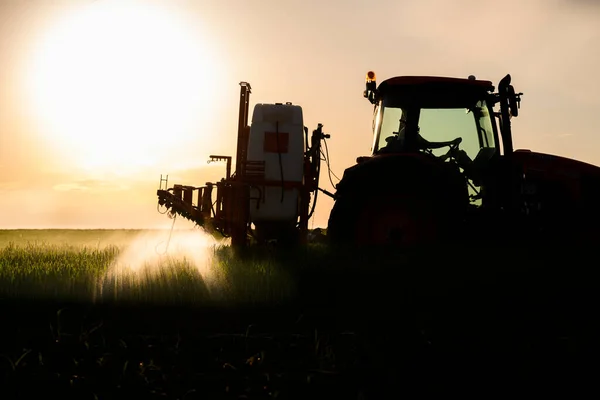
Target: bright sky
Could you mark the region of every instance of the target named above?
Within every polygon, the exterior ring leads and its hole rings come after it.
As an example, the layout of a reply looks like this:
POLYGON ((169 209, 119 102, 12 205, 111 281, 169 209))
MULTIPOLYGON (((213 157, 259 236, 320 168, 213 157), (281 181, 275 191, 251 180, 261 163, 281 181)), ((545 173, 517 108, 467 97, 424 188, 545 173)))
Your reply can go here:
MULTIPOLYGON (((197 185, 222 178, 225 165, 207 166, 208 154, 235 154, 239 81, 252 83, 251 107, 256 103, 290 102, 303 106, 306 126, 312 131, 319 122, 332 137, 328 142, 333 171, 339 176, 360 156, 370 153, 372 106, 362 95, 365 72, 375 70, 379 81, 397 75, 477 76, 495 83, 510 72, 516 90, 524 93, 521 112, 513 122, 515 146, 565 156, 600 165, 600 46, 600 3, 590 0, 469 1, 465 0, 324 0, 208 0, 202 1, 0 0, 0 228, 62 227, 83 228, 141 228, 170 226, 170 219, 156 212, 156 191, 161 173, 170 175, 170 182, 197 185)), ((320 194, 313 226, 325 227, 333 201, 320 194)), ((325 174, 321 177, 322 187, 333 191, 325 174)))

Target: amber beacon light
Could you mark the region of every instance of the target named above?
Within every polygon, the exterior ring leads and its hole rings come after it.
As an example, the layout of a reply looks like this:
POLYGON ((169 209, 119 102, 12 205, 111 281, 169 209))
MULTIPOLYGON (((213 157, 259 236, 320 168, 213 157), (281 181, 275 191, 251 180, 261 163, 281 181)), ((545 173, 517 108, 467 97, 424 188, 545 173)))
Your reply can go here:
POLYGON ((368 71, 366 75, 366 82, 368 83, 374 81, 376 81, 376 76, 374 72, 372 71, 368 71))

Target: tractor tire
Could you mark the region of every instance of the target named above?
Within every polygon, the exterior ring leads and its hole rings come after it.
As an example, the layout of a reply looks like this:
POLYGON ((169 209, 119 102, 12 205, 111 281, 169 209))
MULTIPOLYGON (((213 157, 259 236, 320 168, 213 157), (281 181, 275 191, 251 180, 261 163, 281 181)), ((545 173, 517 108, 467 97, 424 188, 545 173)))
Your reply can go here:
POLYGON ((422 243, 435 241, 438 231, 437 221, 424 205, 413 198, 402 195, 390 195, 379 198, 371 198, 362 208, 358 215, 354 235, 357 244, 361 246, 388 245, 410 248, 422 243))
POLYGON ((353 248, 366 246, 391 247, 398 249, 411 248, 429 245, 447 240, 464 220, 469 203, 467 185, 458 168, 428 156, 409 156, 399 155, 377 158, 348 168, 337 187, 336 199, 329 218, 327 234, 331 245, 335 247, 353 248))
POLYGON ((407 194, 390 192, 373 194, 367 197, 358 195, 341 198, 336 201, 330 215, 327 232, 331 245, 338 248, 343 247, 357 248, 372 247, 388 247, 398 249, 411 249, 440 243, 449 237, 453 226, 458 224, 458 216, 453 214, 451 210, 445 210, 441 203, 407 194))

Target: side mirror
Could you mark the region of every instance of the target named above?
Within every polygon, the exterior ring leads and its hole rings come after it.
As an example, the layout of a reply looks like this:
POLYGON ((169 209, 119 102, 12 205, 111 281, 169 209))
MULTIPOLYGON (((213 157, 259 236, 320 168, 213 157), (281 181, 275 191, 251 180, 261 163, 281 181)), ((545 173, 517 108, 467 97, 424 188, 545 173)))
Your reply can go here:
POLYGON ((520 96, 524 93, 515 93, 514 87, 510 84, 511 80, 510 75, 506 75, 501 81, 499 85, 499 89, 501 97, 503 97, 507 100, 509 112, 511 117, 517 117, 519 113, 520 103, 520 96))
POLYGON ((504 150, 504 154, 508 155, 512 154, 514 150, 513 145, 512 133, 510 120, 512 116, 516 117, 518 114, 521 93, 516 94, 512 85, 511 84, 511 76, 508 74, 501 80, 499 84, 497 101, 500 101, 501 133, 504 150))
POLYGON ((373 71, 369 71, 366 75, 366 89, 363 94, 363 96, 369 100, 372 104, 375 104, 376 88, 376 76, 374 72, 373 71))
POLYGON ((507 89, 507 95, 509 103, 510 115, 514 117, 518 117, 518 111, 517 96, 515 93, 514 87, 510 84, 507 89))

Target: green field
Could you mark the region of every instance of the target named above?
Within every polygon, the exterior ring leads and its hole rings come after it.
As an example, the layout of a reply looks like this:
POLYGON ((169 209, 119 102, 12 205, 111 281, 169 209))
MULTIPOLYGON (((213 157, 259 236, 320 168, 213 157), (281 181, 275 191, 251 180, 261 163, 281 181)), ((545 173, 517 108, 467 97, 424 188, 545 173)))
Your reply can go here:
MULTIPOLYGON (((327 398, 369 399, 392 398, 409 393, 466 393, 476 381, 496 393, 520 386, 522 382, 560 382, 574 374, 584 378, 591 371, 579 369, 594 352, 599 331, 594 323, 599 281, 595 265, 595 249, 515 247, 498 246, 424 249, 411 253, 352 251, 336 252, 315 243, 303 249, 254 248, 239 254, 198 231, 167 231, 107 230, 25 230, 0 232, 0 292, 2 323, 0 330, 0 398, 37 398, 48 395, 77 399, 152 399, 327 398)), ((555 388, 545 383, 551 393, 555 388)))
POLYGON ((586 267, 595 256, 595 249, 532 248, 525 243, 522 247, 504 248, 493 244, 487 247, 465 247, 437 249, 425 249, 411 253, 387 253, 355 251, 334 252, 323 245, 313 244, 304 249, 280 250, 271 247, 250 249, 242 254, 234 254, 226 242, 219 242, 199 230, 109 230, 0 230, 0 296, 92 301, 97 303, 118 301, 207 304, 213 302, 226 302, 239 304, 279 302, 299 296, 310 299, 318 296, 353 301, 362 297, 367 302, 389 290, 399 295, 423 297, 479 291, 484 293, 504 287, 522 290, 534 288, 536 293, 552 290, 557 285, 588 284, 595 281, 579 280, 583 276, 594 272, 586 267))
POLYGON ((0 295, 14 297, 66 299, 100 302, 123 301, 166 303, 202 303, 218 301, 242 302, 269 301, 284 297, 291 288, 291 283, 282 269, 282 265, 267 253, 257 253, 243 261, 234 257, 231 250, 226 244, 217 242, 198 230, 170 231, 152 230, 16 230, 0 232, 0 295))

